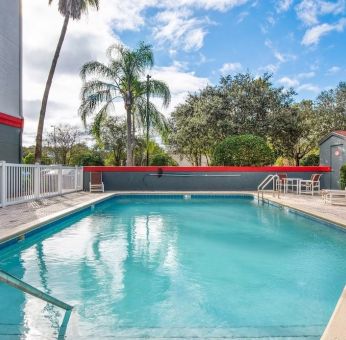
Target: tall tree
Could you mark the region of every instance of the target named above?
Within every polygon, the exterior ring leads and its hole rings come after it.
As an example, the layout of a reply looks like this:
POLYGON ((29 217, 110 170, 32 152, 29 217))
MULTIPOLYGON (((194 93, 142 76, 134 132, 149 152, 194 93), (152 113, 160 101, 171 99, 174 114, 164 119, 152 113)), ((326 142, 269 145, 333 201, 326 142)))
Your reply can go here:
POLYGON ((48 151, 52 156, 55 164, 68 165, 71 157, 71 152, 76 144, 78 143, 81 135, 80 131, 78 128, 65 124, 65 125, 54 126, 54 131, 48 134, 46 138, 47 147, 48 151))
MULTIPOLYGON (((152 79, 149 82, 149 88, 147 88, 147 83, 144 78, 146 71, 152 67, 154 62, 152 47, 141 42, 136 49, 131 50, 121 45, 113 45, 108 50, 109 63, 107 65, 96 61, 94 61, 84 64, 81 70, 81 75, 83 82, 82 93, 81 91, 82 102, 79 111, 85 125, 88 115, 95 115, 93 124, 95 132, 99 131, 101 124, 111 110, 114 110, 114 102, 118 100, 123 100, 126 112, 127 132, 127 152, 126 165, 133 165, 134 130, 135 116, 139 117, 138 122, 144 122, 146 111, 146 95, 148 90, 151 98, 155 97, 163 100, 163 106, 167 107, 170 102, 170 92, 168 87, 164 82, 152 79)), ((150 106, 149 114, 151 125, 155 127, 160 131, 163 131, 167 125, 164 117, 151 101, 150 106)))
POLYGON ((122 165, 126 158, 126 122, 118 117, 112 117, 107 117, 101 126, 101 130, 98 133, 97 139, 99 146, 103 148, 106 151, 111 153, 112 157, 113 165, 119 166, 122 165))
MULTIPOLYGON (((58 42, 53 58, 48 76, 46 83, 40 111, 39 120, 37 131, 36 139, 35 154, 35 162, 41 163, 42 151, 42 140, 44 124, 45 117, 49 94, 52 83, 53 78, 60 53, 64 40, 70 19, 75 20, 79 20, 83 14, 87 12, 89 8, 96 8, 98 11, 99 5, 99 0, 58 0, 58 9, 60 13, 64 18, 63 24, 58 42)), ((49 6, 53 1, 54 0, 49 0, 49 6)))
POLYGON ((320 122, 319 126, 324 133, 328 133, 334 130, 346 130, 346 82, 340 82, 335 89, 331 89, 327 91, 323 91, 317 98, 316 103, 316 108, 320 117, 320 122))
POLYGON ((255 77, 248 73, 221 78, 219 85, 213 87, 208 86, 197 94, 188 96, 187 100, 172 112, 172 132, 170 136, 170 144, 175 153, 186 156, 189 161, 199 166, 203 155, 209 161, 216 145, 231 134, 254 134, 266 138, 274 121, 272 117, 281 112, 288 109, 292 103, 294 90, 285 91, 282 87, 274 87, 271 82, 271 75, 265 74, 260 77, 255 77))
POLYGON ((318 123, 318 115, 315 109, 312 101, 306 100, 293 105, 285 109, 275 113, 272 117, 272 121, 270 124, 270 130, 268 133, 268 137, 277 155, 285 157, 289 159, 294 159, 295 165, 299 166, 301 159, 314 149, 323 135, 318 123))
POLYGON ((271 81, 272 75, 267 73, 259 77, 255 77, 249 73, 239 73, 233 77, 229 76, 221 78, 220 84, 218 88, 228 106, 229 118, 233 123, 233 129, 236 134, 254 134, 260 136, 265 137, 269 131, 270 127, 271 116, 278 112, 288 108, 292 103, 295 92, 291 89, 287 91, 280 87, 274 87, 271 81))

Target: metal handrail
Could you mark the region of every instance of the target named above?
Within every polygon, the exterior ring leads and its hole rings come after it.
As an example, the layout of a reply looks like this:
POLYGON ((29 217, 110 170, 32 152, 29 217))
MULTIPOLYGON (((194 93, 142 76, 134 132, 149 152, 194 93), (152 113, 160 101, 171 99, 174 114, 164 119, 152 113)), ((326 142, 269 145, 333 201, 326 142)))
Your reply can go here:
POLYGON ((65 314, 62 322, 60 327, 57 339, 60 340, 64 340, 66 334, 67 328, 73 307, 70 305, 58 299, 51 296, 51 295, 47 294, 25 282, 21 280, 2 270, 0 270, 0 281, 19 290, 29 294, 42 300, 52 304, 65 310, 65 314))
POLYGON ((0 282, 4 282, 6 284, 38 298, 54 305, 63 309, 67 311, 71 311, 74 307, 40 290, 21 280, 2 270, 0 270, 0 282))
POLYGON ((262 194, 262 201, 263 199, 264 191, 267 186, 271 183, 273 184, 273 188, 272 191, 274 196, 276 191, 279 199, 280 194, 280 190, 276 190, 276 180, 280 180, 279 176, 276 174, 274 175, 269 175, 258 185, 257 192, 257 197, 259 201, 260 193, 262 194))

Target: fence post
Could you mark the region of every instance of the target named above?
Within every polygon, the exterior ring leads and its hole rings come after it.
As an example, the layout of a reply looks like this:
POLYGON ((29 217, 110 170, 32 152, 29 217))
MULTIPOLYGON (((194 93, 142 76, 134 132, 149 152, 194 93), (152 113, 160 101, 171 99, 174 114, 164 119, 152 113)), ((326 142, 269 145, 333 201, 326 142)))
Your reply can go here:
POLYGON ((62 195, 62 189, 63 185, 62 180, 63 182, 62 170, 62 166, 60 163, 58 171, 58 194, 61 195, 62 195))
POLYGON ((76 164, 75 169, 75 181, 74 183, 75 191, 79 190, 78 189, 78 167, 76 164))
POLYGON ((1 203, 2 207, 5 207, 7 202, 6 203, 7 193, 7 178, 6 163, 5 161, 1 161, 1 198, 1 203))
POLYGON ((34 172, 34 199, 36 199, 36 200, 40 198, 40 167, 39 163, 35 163, 34 172))

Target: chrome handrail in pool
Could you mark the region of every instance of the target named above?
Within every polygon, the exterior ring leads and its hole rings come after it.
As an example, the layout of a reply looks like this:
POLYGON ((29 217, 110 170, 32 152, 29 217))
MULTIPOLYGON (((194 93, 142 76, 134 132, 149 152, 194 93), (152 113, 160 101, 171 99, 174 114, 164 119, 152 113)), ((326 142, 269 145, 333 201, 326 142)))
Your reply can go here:
POLYGON ((52 304, 65 310, 72 310, 73 308, 74 307, 62 301, 47 294, 25 282, 2 270, 0 270, 0 282, 3 282, 13 287, 38 298, 52 304))
POLYGON ((279 177, 277 174, 273 175, 271 175, 273 174, 269 175, 258 185, 257 192, 257 197, 259 201, 260 195, 261 193, 262 195, 262 201, 263 199, 263 195, 266 187, 271 183, 273 184, 273 186, 272 190, 268 190, 271 191, 274 196, 276 191, 279 199, 280 194, 280 190, 277 190, 276 181, 281 179, 279 177))
POLYGON ((29 294, 42 300, 61 308, 65 310, 65 314, 59 329, 57 340, 61 340, 65 339, 67 328, 73 307, 70 305, 56 298, 55 298, 48 294, 43 292, 27 283, 4 271, 0 269, 0 281, 19 290, 29 294))

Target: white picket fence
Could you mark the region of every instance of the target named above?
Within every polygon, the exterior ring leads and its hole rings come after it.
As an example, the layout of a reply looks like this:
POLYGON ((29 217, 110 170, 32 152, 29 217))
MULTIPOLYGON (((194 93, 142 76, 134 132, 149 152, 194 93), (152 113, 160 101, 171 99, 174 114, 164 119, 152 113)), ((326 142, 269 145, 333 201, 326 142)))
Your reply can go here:
POLYGON ((7 163, 1 160, 0 165, 0 207, 49 197, 56 196, 71 192, 80 191, 83 187, 83 167, 70 167, 58 165, 51 165, 51 166, 35 164, 36 165, 17 164, 7 163))

